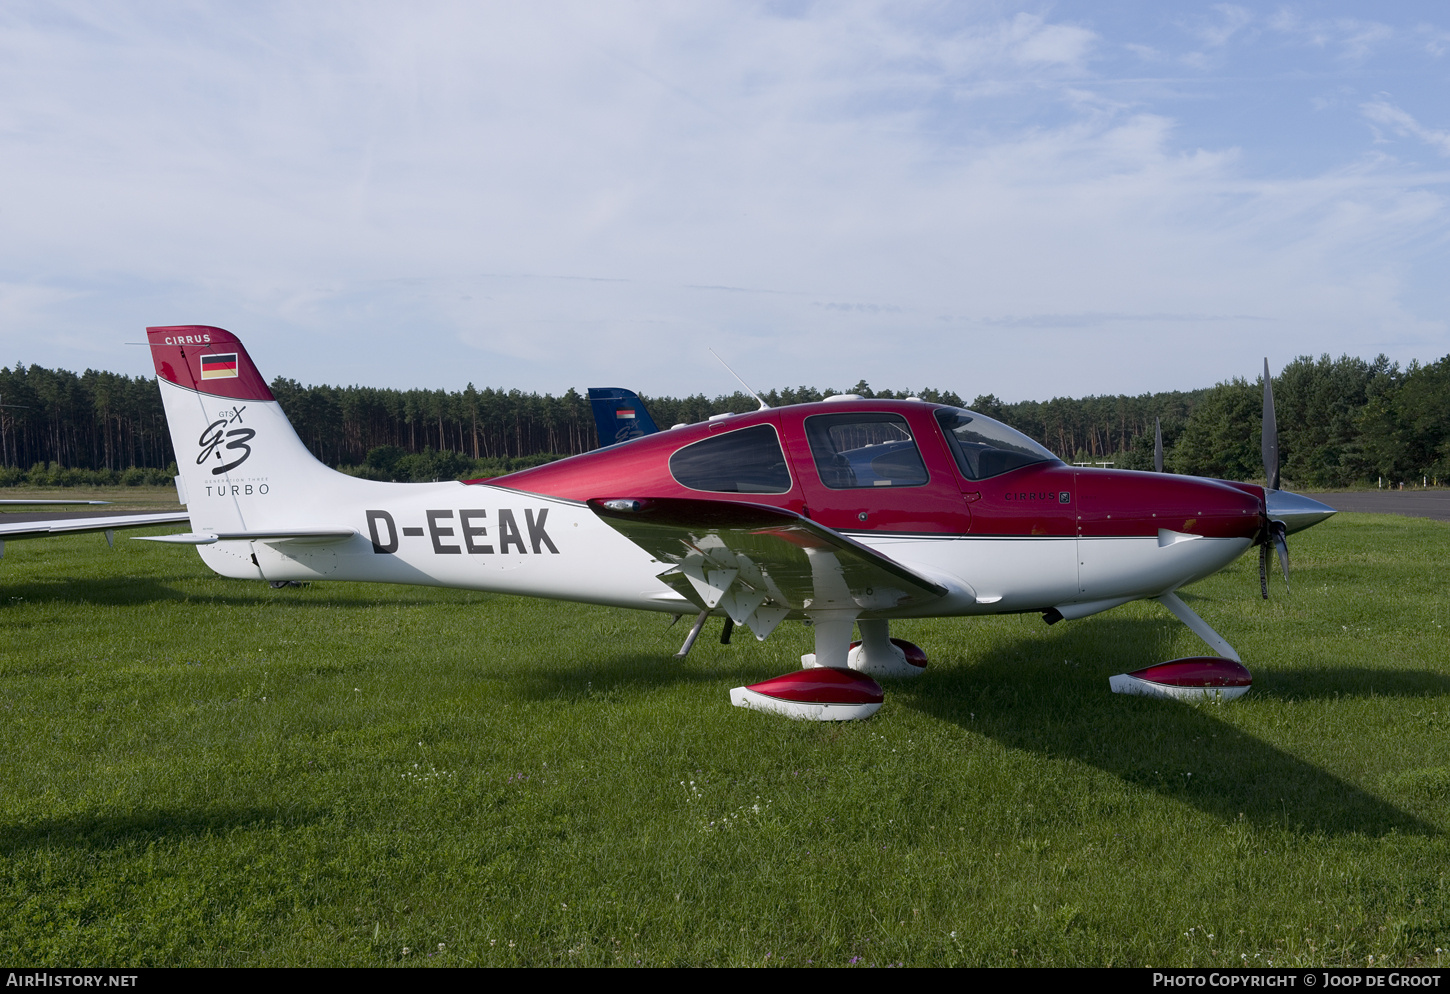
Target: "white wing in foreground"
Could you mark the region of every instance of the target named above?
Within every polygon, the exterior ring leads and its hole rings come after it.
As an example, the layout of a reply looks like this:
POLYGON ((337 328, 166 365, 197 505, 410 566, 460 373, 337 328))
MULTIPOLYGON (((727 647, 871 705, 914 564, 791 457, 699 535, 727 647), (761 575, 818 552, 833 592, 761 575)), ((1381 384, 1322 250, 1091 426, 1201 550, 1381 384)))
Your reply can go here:
POLYGON ((600 518, 661 562, 675 564, 659 577, 702 609, 721 611, 762 639, 788 616, 850 616, 912 608, 947 595, 948 588, 835 531, 789 511, 771 506, 729 501, 664 498, 589 500, 589 506, 600 518))

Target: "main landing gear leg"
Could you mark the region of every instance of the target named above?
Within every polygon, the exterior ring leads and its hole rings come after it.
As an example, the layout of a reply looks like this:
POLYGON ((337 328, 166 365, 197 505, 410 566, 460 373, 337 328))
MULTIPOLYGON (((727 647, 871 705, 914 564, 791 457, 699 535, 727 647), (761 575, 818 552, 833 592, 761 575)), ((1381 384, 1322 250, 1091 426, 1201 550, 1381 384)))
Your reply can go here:
POLYGON ((927 666, 927 655, 913 643, 889 637, 889 622, 882 620, 859 620, 857 624, 861 637, 860 641, 852 644, 848 657, 848 663, 851 669, 874 676, 899 677, 920 676, 927 666))
POLYGON ((802 666, 806 668, 827 667, 842 669, 848 668, 854 617, 849 615, 842 617, 823 612, 812 616, 815 646, 815 652, 801 656, 802 666))

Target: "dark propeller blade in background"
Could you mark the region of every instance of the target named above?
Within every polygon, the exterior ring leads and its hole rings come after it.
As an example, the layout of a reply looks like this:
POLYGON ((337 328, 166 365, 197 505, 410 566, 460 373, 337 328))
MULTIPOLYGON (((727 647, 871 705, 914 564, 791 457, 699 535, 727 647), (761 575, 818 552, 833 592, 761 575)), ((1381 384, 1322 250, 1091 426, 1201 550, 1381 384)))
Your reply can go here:
MULTIPOLYGON (((1278 499, 1270 500, 1270 494, 1279 499, 1280 484, 1279 445, 1272 385, 1267 358, 1264 359, 1264 383, 1261 452, 1267 487, 1265 497, 1266 515, 1272 515, 1285 501, 1278 499)), ((1271 543, 1275 548, 1288 589, 1289 581, 1289 561, 1286 537, 1288 529, 1285 521, 1271 518, 1267 521, 1260 545, 1260 570, 1261 592, 1264 599, 1268 598, 1267 578, 1269 549, 1271 543)), ((1332 513, 1325 505, 1297 495, 1286 495, 1297 511, 1300 504, 1312 504, 1314 508, 1305 508, 1319 520, 1318 509, 1332 513)))
POLYGON ((1265 357, 1263 378, 1264 386, 1262 424, 1261 452, 1267 487, 1272 490, 1280 490, 1279 447, 1272 388, 1267 359, 1265 357))

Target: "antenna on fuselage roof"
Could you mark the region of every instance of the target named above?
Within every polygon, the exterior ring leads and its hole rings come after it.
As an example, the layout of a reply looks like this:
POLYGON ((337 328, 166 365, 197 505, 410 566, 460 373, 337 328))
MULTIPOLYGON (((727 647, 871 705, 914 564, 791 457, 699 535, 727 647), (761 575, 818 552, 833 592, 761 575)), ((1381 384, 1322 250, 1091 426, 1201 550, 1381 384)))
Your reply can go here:
POLYGON ((770 409, 770 406, 724 361, 713 349, 707 347, 707 349, 727 370, 741 385, 759 404, 759 410, 763 410, 770 409))

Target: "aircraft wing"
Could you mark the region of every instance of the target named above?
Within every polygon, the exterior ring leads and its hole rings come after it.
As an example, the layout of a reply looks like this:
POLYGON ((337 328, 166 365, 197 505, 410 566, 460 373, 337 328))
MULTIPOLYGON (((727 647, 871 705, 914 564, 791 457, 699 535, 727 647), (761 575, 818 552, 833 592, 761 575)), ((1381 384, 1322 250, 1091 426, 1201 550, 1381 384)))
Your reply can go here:
POLYGON ((788 615, 836 611, 855 614, 916 606, 947 595, 948 588, 835 531, 792 512, 767 505, 702 499, 643 498, 590 500, 588 505, 599 517, 659 561, 674 564, 659 577, 702 609, 719 609, 763 639, 788 615))
POLYGON ((88 532, 100 532, 190 521, 188 511, 178 511, 82 516, 17 514, 0 516, 0 542, 8 540, 43 537, 60 534, 88 532), (6 520, 17 517, 23 520, 6 520))

